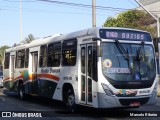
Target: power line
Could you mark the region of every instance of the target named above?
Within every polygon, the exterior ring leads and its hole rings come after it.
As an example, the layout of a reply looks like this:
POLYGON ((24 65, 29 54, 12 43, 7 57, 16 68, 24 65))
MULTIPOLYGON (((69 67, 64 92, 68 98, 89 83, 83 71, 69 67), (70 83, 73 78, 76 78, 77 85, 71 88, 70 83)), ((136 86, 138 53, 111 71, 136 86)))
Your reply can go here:
MULTIPOLYGON (((66 2, 62 2, 54 0, 24 0, 21 2, 37 2, 35 1, 41 2, 45 2, 55 4, 65 5, 70 6, 79 7, 88 8, 92 8, 92 5, 81 4, 75 3, 66 2)), ((106 10, 113 11, 122 11, 131 10, 131 9, 117 8, 111 7, 97 6, 96 5, 96 9, 101 10, 108 11, 106 10)), ((4 0, 2 1, 13 2, 20 2, 17 0, 4 0)), ((137 7, 137 6, 133 1, 129 0, 128 0, 129 2, 133 4, 133 5, 137 7)), ((160 12, 160 11, 151 11, 154 12, 160 12)))
MULTIPOLYGON (((21 1, 15 0, 4 0, 2 1, 11 2, 19 2, 21 1)), ((21 2, 37 2, 34 0, 24 0, 21 2)))
MULTIPOLYGON (((50 1, 49 4, 50 2, 63 5, 67 5, 76 7, 80 7, 83 8, 81 7, 86 8, 90 8, 90 10, 92 6, 90 5, 79 4, 73 3, 62 2, 56 1, 50 1)), ((98 10, 105 11, 112 11, 112 12, 121 11, 120 9, 122 8, 114 8, 114 10, 111 8, 113 7, 105 7, 99 6, 95 6, 98 7, 98 10)), ((42 1, 40 0, 36 0, 32 1, 34 0, 30 1, 24 1, 24 0, 21 2, 31 2, 42 1)), ((12 2, 20 2, 16 0, 17 1, 13 0, 15 1, 9 0, 5 0, 3 1, 12 2)), ((28 10, 32 10, 34 9, 26 9, 28 10)), ((127 9, 122 9, 122 10, 126 10, 127 9)), ((44 10, 39 10, 42 11, 44 10)), ((84 13, 79 13, 82 14, 84 13)), ((35 11, 35 9, 33 10, 35 11)))
MULTIPOLYGON (((63 2, 58 1, 54 0, 24 0, 21 2, 44 2, 53 4, 68 5, 66 6, 78 7, 90 9, 92 8, 92 5, 80 4, 75 3, 63 2)), ((131 9, 116 8, 112 7, 96 6, 96 9, 102 11, 106 12, 105 11, 120 12, 128 10, 129 10, 131 9)), ((75 14, 81 14, 90 15, 92 14, 86 13, 82 13, 68 12, 52 11, 44 10, 36 9, 32 9, 24 8, 21 10, 25 11, 40 12, 55 12, 60 13, 75 14)), ((11 2, 20 2, 17 0, 4 0, 2 1, 11 2)), ((107 15, 105 14, 96 14, 99 15, 107 15)))
MULTIPOLYGON (((24 0, 21 2, 34 2, 39 1, 40 3, 40 1, 52 3, 64 5, 79 7, 87 8, 91 8, 93 6, 89 5, 79 4, 74 3, 62 2, 50 0, 24 0)), ((68 12, 52 11, 46 10, 36 9, 24 8, 21 10, 25 11, 38 12, 49 12, 47 13, 52 12, 62 13, 75 14, 81 14, 90 15, 92 14, 86 13, 82 13, 68 12)), ((111 12, 115 11, 126 10, 130 10, 128 9, 119 8, 109 7, 97 6, 95 7, 99 10, 106 11, 113 11, 111 12)), ((0 8, 0 10, 8 10, 11 8, 16 9, 20 9, 15 7, 2 6, 0 7, 5 7, 10 8, 8 9, 6 9, 0 8)), ((14 0, 4 0, 2 1, 13 2, 20 2, 16 0, 12 1, 14 0)), ((151 11, 149 12, 156 13, 158 13, 156 14, 160 13, 160 11, 151 11)), ((96 14, 99 15, 105 15, 103 14, 96 14)), ((132 1, 128 0, 129 1, 131 2, 132 1)))
MULTIPOLYGON (((119 10, 114 10, 114 11, 110 9, 97 9, 97 11, 101 11, 101 13, 104 12, 103 16, 104 15, 106 15, 106 11, 112 11, 112 13, 114 13, 118 14, 116 13, 121 11, 119 10)), ((21 2, 26 2, 24 3, 29 2, 39 2, 41 1, 33 0, 24 0, 21 2)), ((26 10, 27 9, 24 10, 23 8, 23 11, 27 11, 28 10, 28 11, 32 11, 33 10, 33 12, 39 12, 38 9, 28 9, 26 10)), ((15 0, 2 0, 4 1, 14 3, 15 2, 16 3, 20 1, 15 0)), ((88 8, 84 7, 82 8, 81 6, 81 10, 85 10, 90 9, 92 8, 86 7, 88 8)), ((43 10, 39 10, 42 12, 50 12, 52 11, 43 10)), ((68 6, 70 5, 66 6, 70 8, 76 7, 78 6, 68 6)), ((53 4, 48 2, 48 4, 52 5, 53 4)), ((103 15, 101 14, 99 14, 99 15, 103 15)), ((84 13, 79 13, 82 14, 84 13)), ((85 12, 84 14, 86 14, 85 12)), ((71 12, 71 14, 72 14, 72 13, 71 12)), ((87 14, 88 14, 88 13, 87 12, 87 14)), ((98 15, 98 14, 97 14, 97 15, 98 15)))
POLYGON ((129 0, 128 0, 130 3, 137 7, 137 3, 136 5, 133 1, 129 0))
MULTIPOLYGON (((57 14, 55 13, 60 14, 58 13, 63 14, 74 14, 79 15, 77 14, 81 15, 79 14, 86 15, 93 15, 91 13, 77 12, 68 12, 64 11, 66 12, 62 11, 53 11, 49 10, 35 9, 26 8, 22 8, 22 11, 27 12, 42 12, 40 13, 44 12, 46 13, 50 13, 54 14, 52 13, 57 14)), ((8 10, 15 11, 19 11, 19 8, 17 7, 4 6, 0 6, 2 8, 0 10, 8 10)), ((98 14, 96 15, 103 16, 107 14, 105 14, 98 14)))
MULTIPOLYGON (((67 5, 68 6, 79 7, 88 8, 92 8, 92 5, 82 4, 74 3, 66 2, 62 2, 54 0, 24 0, 21 2, 37 2, 35 1, 42 2, 46 2, 54 4, 67 5)), ((123 11, 130 10, 130 9, 119 8, 109 7, 100 6, 96 6, 96 9, 103 10, 119 11, 123 11)), ((12 2, 20 2, 17 0, 5 0, 3 1, 12 2)))
MULTIPOLYGON (((92 5, 81 4, 73 3, 65 2, 61 2, 53 0, 35 0, 38 1, 45 2, 57 4, 66 5, 77 7, 83 7, 88 8, 92 8, 92 5)), ((100 6, 96 6, 96 9, 107 10, 111 10, 112 9, 114 11, 121 11, 124 10, 122 11, 127 10, 131 10, 129 9, 120 8, 108 7, 100 6)))

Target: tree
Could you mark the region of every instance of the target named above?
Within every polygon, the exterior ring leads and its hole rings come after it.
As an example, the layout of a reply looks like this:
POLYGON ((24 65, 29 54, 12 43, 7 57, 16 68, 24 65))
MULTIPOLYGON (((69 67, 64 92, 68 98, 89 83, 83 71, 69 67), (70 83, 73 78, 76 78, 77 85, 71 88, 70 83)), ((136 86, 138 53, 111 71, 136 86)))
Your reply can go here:
POLYGON ((34 38, 33 34, 29 34, 28 37, 26 37, 24 41, 21 42, 25 44, 27 43, 29 43, 34 40, 35 40, 35 36, 34 38))
POLYGON ((9 46, 5 45, 3 46, 1 46, 0 49, 0 65, 2 65, 4 57, 4 51, 9 48, 11 48, 9 46))
POLYGON ((120 14, 115 18, 111 17, 107 18, 107 19, 104 24, 103 26, 106 27, 120 27, 131 28, 144 30, 150 32, 153 38, 157 37, 156 36, 156 29, 153 25, 156 21, 147 13, 137 10, 131 10, 124 12, 120 14))

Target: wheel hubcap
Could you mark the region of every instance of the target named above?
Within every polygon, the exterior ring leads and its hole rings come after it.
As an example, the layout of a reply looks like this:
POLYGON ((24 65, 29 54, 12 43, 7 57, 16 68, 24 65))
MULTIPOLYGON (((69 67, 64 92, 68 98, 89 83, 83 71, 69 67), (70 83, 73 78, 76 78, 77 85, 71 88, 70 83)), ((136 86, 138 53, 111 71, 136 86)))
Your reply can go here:
POLYGON ((75 99, 73 95, 70 95, 68 98, 68 104, 69 106, 73 106, 73 105, 75 101, 75 99))

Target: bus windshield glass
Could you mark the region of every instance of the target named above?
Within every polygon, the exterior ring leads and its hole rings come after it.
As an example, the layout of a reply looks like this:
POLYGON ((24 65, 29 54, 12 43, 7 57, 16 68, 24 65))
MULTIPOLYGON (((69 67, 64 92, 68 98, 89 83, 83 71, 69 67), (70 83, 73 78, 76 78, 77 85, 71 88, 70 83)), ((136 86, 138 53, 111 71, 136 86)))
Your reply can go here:
POLYGON ((156 74, 156 70, 154 54, 153 46, 148 44, 135 44, 115 42, 110 43, 106 42, 102 42, 102 69, 104 76, 112 80, 117 81, 141 81, 154 80, 156 74))

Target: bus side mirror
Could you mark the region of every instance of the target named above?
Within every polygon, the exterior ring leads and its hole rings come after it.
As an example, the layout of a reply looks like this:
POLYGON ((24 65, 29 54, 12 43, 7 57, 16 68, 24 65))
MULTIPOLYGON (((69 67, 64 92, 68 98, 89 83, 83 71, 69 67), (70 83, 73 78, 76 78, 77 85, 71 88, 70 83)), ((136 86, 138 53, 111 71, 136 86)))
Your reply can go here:
POLYGON ((102 52, 101 41, 103 41, 99 38, 92 38, 93 41, 96 41, 97 52, 97 56, 100 57, 102 57, 102 52))

